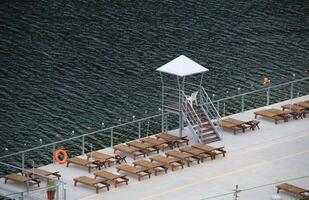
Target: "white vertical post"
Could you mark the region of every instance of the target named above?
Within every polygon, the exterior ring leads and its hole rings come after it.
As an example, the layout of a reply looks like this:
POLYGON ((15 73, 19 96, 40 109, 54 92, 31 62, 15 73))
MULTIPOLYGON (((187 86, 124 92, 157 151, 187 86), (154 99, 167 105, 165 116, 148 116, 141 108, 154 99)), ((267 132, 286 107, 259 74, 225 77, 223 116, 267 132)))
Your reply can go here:
POLYGON ((244 95, 242 95, 241 98, 241 112, 244 112, 244 95))
POLYGON ((111 137, 110 135, 111 139, 111 147, 113 147, 113 129, 111 129, 111 137))
POLYGON ((291 98, 292 100, 294 95, 293 94, 294 91, 293 90, 293 85, 294 85, 292 81, 291 86, 290 100, 291 98))
POLYGON ((138 139, 142 138, 141 137, 141 121, 139 121, 138 124, 138 139))
POLYGON ((83 134, 82 139, 82 155, 86 154, 85 153, 85 137, 83 134))
POLYGON ((22 170, 24 170, 25 164, 25 156, 23 151, 22 153, 22 170))
POLYGON ((55 163, 55 155, 56 147, 54 143, 52 146, 53 158, 52 159, 54 165, 55 163))
POLYGON ((270 88, 268 88, 267 91, 267 104, 266 102, 267 106, 268 106, 270 102, 270 88))

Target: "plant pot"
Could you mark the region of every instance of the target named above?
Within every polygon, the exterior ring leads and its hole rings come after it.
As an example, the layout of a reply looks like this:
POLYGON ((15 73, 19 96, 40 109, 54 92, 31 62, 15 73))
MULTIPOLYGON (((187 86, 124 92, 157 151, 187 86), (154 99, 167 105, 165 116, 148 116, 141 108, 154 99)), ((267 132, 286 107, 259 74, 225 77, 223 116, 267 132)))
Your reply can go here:
POLYGON ((47 191, 47 194, 48 200, 54 200, 55 198, 55 191, 47 191))

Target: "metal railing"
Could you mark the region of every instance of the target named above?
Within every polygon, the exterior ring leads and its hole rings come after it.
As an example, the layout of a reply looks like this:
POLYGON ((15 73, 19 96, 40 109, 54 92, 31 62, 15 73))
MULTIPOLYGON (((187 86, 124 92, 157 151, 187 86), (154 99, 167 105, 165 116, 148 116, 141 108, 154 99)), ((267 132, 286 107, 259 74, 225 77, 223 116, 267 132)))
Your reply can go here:
POLYGON ((81 150, 80 154, 85 154, 86 149, 85 147, 86 141, 85 141, 87 138, 95 135, 104 133, 104 137, 109 138, 110 138, 110 147, 114 146, 115 140, 117 143, 117 139, 114 138, 115 130, 123 127, 135 125, 136 127, 134 128, 137 133, 135 139, 140 139, 142 130, 141 124, 144 122, 148 123, 148 128, 149 126, 149 121, 153 119, 157 119, 161 122, 157 124, 158 126, 163 126, 163 123, 161 123, 162 116, 169 114, 166 112, 164 113, 163 113, 139 119, 124 123, 114 126, 102 129, 88 133, 76 136, 58 141, 51 143, 46 144, 35 147, 21 151, 2 156, 0 157, 0 161, 4 161, 3 160, 14 156, 16 159, 16 156, 21 156, 21 169, 24 169, 26 160, 25 159, 26 154, 30 154, 29 155, 33 152, 37 152, 41 149, 46 148, 51 149, 52 153, 52 160, 53 164, 55 161, 54 159, 57 146, 61 146, 61 144, 75 140, 81 140, 81 150))
MULTIPOLYGON (((3 194, 2 195, 0 190, 0 198, 4 197, 8 199, 29 200, 27 199, 36 200, 46 199, 47 191, 51 190, 55 191, 55 200, 66 200, 66 183, 60 180, 56 180, 54 179, 56 184, 52 186, 41 187, 35 188, 30 188, 30 183, 28 180, 26 183, 27 190, 26 191, 16 192, 10 192, 8 191, 3 194)), ((34 177, 47 180, 51 178, 50 177, 44 176, 36 173, 30 169, 23 169, 13 165, 5 163, 0 161, 0 166, 7 167, 13 170, 22 172, 27 178, 29 181, 30 179, 30 174, 32 179, 34 177)))
MULTIPOLYGON (((295 80, 275 85, 268 86, 263 88, 252 91, 234 95, 229 97, 222 98, 217 100, 212 99, 213 104, 215 104, 220 114, 220 105, 224 104, 223 105, 223 110, 221 116, 225 116, 226 114, 226 106, 225 102, 237 99, 238 97, 240 100, 240 111, 243 112, 247 110, 246 108, 245 110, 246 103, 245 105, 246 96, 258 94, 266 94, 265 98, 266 102, 263 106, 268 106, 271 102, 270 103, 271 95, 271 91, 272 91, 281 87, 284 87, 285 93, 290 93, 289 98, 284 100, 294 99, 293 98, 295 97, 294 92, 295 94, 295 90, 294 88, 296 83, 298 83, 305 82, 309 80, 309 76, 304 78, 295 80)), ((308 85, 306 86, 309 86, 309 82, 308 85)))

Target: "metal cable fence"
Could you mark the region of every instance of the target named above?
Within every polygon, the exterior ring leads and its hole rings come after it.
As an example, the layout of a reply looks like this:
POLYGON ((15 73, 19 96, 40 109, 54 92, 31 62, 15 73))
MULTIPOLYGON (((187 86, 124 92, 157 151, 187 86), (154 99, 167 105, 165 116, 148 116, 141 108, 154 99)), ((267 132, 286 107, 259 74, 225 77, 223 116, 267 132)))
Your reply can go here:
POLYGON ((298 200, 302 198, 300 196, 296 196, 290 193, 285 192, 281 192, 277 193, 277 189, 276 186, 281 184, 283 183, 287 183, 295 185, 301 187, 303 184, 303 186, 307 186, 309 181, 309 175, 305 176, 303 176, 284 179, 268 183, 257 185, 249 186, 235 185, 233 189, 224 193, 222 193, 211 195, 201 199, 202 200, 249 200, 247 199, 254 200, 268 199, 271 200, 298 200))

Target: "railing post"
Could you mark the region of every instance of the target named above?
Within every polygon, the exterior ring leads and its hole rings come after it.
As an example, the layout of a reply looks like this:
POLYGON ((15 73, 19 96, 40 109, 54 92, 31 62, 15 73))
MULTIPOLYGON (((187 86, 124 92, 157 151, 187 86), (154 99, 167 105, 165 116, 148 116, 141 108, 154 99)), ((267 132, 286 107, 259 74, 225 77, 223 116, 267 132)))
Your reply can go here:
POLYGON ((293 99, 293 91, 294 93, 293 89, 293 85, 294 85, 292 81, 291 86, 290 100, 291 99, 293 99))
POLYGON ((138 124, 138 139, 142 138, 141 137, 141 121, 139 121, 138 124))
POLYGON ((241 98, 241 112, 244 112, 244 95, 242 95, 241 98))
POLYGON ((25 156, 23 151, 22 153, 22 170, 24 170, 25 164, 25 156))
POLYGON ((53 164, 55 164, 55 155, 56 147, 54 143, 52 146, 53 157, 52 158, 53 164))
POLYGON ((64 195, 63 193, 63 199, 66 200, 66 186, 67 188, 66 183, 63 183, 63 191, 64 195))
POLYGON ((111 130, 111 147, 113 147, 113 127, 111 130))
POLYGON ((82 139, 82 155, 86 154, 85 153, 85 137, 83 134, 82 139))
POLYGON ((268 88, 267 91, 267 104, 266 102, 267 106, 268 106, 270 102, 270 88, 268 88))
POLYGON ((220 113, 220 108, 219 101, 217 101, 217 108, 219 115, 220 113))
POLYGON ((226 112, 226 105, 224 101, 223 107, 224 105, 223 110, 223 116, 225 116, 226 112))

